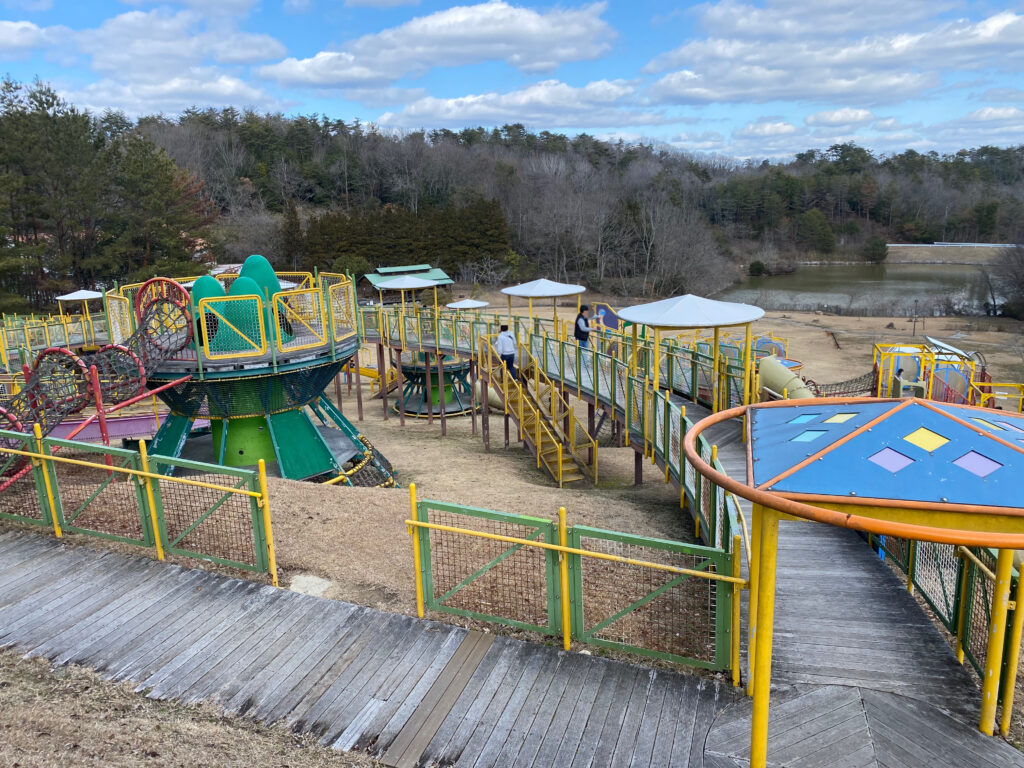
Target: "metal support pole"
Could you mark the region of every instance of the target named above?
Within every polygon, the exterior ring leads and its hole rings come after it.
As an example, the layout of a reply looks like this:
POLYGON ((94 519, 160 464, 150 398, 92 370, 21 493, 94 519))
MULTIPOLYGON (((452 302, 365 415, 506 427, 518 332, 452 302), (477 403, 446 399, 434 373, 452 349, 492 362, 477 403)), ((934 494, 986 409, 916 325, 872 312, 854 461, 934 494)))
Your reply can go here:
MULTIPOLYGON (((748 681, 747 692, 748 696, 753 696, 753 681, 755 670, 755 655, 757 636, 758 597, 761 532, 763 516, 763 508, 758 504, 754 504, 752 513, 751 548, 749 567, 749 582, 750 580, 748 615, 748 681)), ((695 505, 695 514, 699 514, 699 505, 695 505)))
MULTIPOLYGON (((424 593, 422 579, 422 560, 419 530, 418 526, 409 526, 409 532, 413 539, 414 574, 417 614, 419 618, 423 618, 425 614, 424 605, 424 593)), ((410 483, 409 488, 411 515, 412 520, 419 521, 416 487, 415 483, 410 483)))
MULTIPOLYGON (((97 367, 93 365, 89 368, 90 383, 96 406, 97 414, 102 440, 105 446, 109 447, 110 443, 109 434, 103 402, 97 367)), ((104 455, 105 463, 109 466, 113 466, 112 456, 109 453, 104 455)))
POLYGON ((1000 723, 1000 732, 1005 738, 1008 734, 1013 710, 1015 686, 1019 664, 1020 647, 1022 635, 1024 628, 1024 579, 1019 568, 1018 578, 1015 594, 1015 605, 1011 623, 1011 631, 1009 641, 1009 650, 1006 669, 1006 683, 1001 704, 1002 708, 1000 723))
POLYGON ((643 479, 643 456, 641 451, 634 451, 634 485, 637 486, 642 485, 643 479))
POLYGON ((273 536, 265 460, 261 458, 258 462, 258 480, 261 497, 260 502, 266 540, 268 564, 272 585, 276 587, 279 586, 278 579, 276 559, 273 536))
POLYGON ((757 642, 753 652, 756 656, 753 677, 753 696, 750 768, 765 768, 767 761, 767 751, 772 645, 776 575, 778 531, 779 514, 774 510, 763 508, 760 536, 760 554, 758 566, 757 642))
MULTIPOLYGON (((596 440, 595 429, 595 404, 592 402, 588 402, 588 410, 587 414, 588 422, 588 434, 591 439, 596 440)), ((594 457, 594 450, 592 444, 588 449, 588 465, 593 465, 594 457)))
MULTIPOLYGON (((564 551, 558 553, 559 563, 561 602, 561 614, 564 650, 569 651, 571 647, 571 615, 569 585, 569 577, 568 554, 564 551)), ((568 548, 566 517, 566 508, 560 507, 558 514, 558 526, 559 546, 568 548)))
POLYGON ((1012 574, 1013 550, 999 549, 996 571, 996 580, 993 591, 984 673, 982 683, 982 707, 979 728, 985 734, 992 735, 994 730, 1006 629, 1010 585, 1012 574))
POLYGON ((340 381, 339 382, 340 373, 334 377, 335 398, 337 406, 340 413, 343 413, 343 406, 341 390, 340 381))

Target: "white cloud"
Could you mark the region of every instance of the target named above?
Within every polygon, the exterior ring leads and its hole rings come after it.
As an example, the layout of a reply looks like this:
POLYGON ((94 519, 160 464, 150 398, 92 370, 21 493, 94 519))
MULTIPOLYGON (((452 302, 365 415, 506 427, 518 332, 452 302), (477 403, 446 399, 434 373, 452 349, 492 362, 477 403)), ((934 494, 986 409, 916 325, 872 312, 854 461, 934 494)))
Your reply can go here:
POLYGON ((304 13, 308 11, 312 8, 313 0, 284 0, 283 7, 287 13, 304 13))
POLYGON ((636 111, 628 107, 634 95, 634 87, 625 81, 594 81, 582 87, 574 87, 557 80, 546 80, 515 91, 503 93, 493 92, 446 99, 427 96, 412 102, 396 113, 384 113, 379 120, 381 124, 399 127, 489 125, 517 122, 539 127, 656 125, 666 121, 659 113, 636 111))
MULTIPOLYGON (((779 0, 763 9, 727 2, 705 7, 704 21, 724 36, 694 40, 652 59, 644 70, 650 73, 669 71, 651 87, 651 98, 667 103, 806 101, 843 101, 857 105, 898 102, 941 86, 943 71, 990 69, 1014 71, 1024 59, 1024 16, 1006 10, 977 21, 963 19, 921 26, 916 30, 865 34, 876 29, 871 8, 885 6, 873 1, 850 12, 850 23, 831 30, 816 3, 813 14, 805 4, 779 0), (741 15, 726 24, 725 18, 741 15)), ((827 3, 824 13, 840 11, 838 0, 827 3)), ((910 4, 919 17, 925 12, 916 0, 910 4)), ((902 12, 904 4, 891 4, 893 12, 902 12)))
POLYGON ((419 75, 436 66, 452 67, 487 61, 503 61, 525 72, 548 72, 567 62, 593 59, 608 51, 615 32, 601 17, 607 3, 597 3, 577 9, 555 9, 545 12, 513 6, 501 0, 491 0, 477 5, 453 7, 430 15, 414 18, 402 25, 358 38, 336 51, 322 51, 307 59, 288 58, 277 64, 261 67, 260 74, 284 84, 323 87, 355 87, 392 82, 406 75, 419 75))
POLYGON ((743 128, 734 132, 733 136, 744 138, 767 137, 787 135, 798 132, 796 126, 784 121, 759 121, 750 123, 743 128))
POLYGON ((107 78, 62 95, 77 105, 99 113, 108 108, 120 109, 131 115, 166 112, 175 113, 192 106, 221 108, 228 105, 249 106, 266 109, 274 108, 278 104, 262 89, 246 83, 238 78, 212 70, 194 69, 186 73, 158 82, 120 82, 107 78))
POLYGON ((712 152, 722 150, 725 145, 725 140, 722 134, 716 131, 706 131, 702 132, 693 132, 681 133, 675 138, 669 141, 669 144, 679 149, 690 151, 712 152))
POLYGON ((46 30, 31 22, 25 21, 6 21, 0 20, 0 58, 11 58, 23 55, 33 49, 45 46, 48 42, 46 30))
POLYGON ((805 124, 813 126, 827 126, 831 127, 856 125, 871 122, 874 118, 873 113, 866 109, 846 108, 824 111, 813 114, 805 118, 805 124))
POLYGON ((1008 106, 1004 107, 984 107, 973 111, 961 117, 926 127, 922 132, 927 138, 942 146, 961 148, 983 144, 1008 145, 1020 144, 1020 136, 1024 134, 1024 110, 1017 107, 1008 106))

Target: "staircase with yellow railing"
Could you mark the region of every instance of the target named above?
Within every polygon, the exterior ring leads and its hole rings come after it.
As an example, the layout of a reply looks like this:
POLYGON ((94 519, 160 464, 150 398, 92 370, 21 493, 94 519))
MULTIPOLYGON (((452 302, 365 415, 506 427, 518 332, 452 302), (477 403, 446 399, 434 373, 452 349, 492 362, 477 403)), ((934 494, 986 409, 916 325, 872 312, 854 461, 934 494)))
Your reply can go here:
POLYGON ((589 476, 597 482, 597 444, 578 420, 567 399, 560 390, 543 372, 527 348, 520 344, 518 380, 507 370, 494 349, 489 338, 483 337, 483 342, 479 351, 479 370, 501 397, 505 405, 505 411, 517 424, 520 438, 535 455, 538 467, 543 466, 558 483, 560 488, 567 483, 578 482, 589 476))

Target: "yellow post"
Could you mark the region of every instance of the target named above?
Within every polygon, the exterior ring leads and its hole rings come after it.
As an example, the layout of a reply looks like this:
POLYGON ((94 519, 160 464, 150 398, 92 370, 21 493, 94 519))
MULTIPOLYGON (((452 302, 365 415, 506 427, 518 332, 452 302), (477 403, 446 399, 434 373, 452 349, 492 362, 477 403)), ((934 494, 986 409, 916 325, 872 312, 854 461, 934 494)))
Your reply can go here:
MULTIPOLYGON (((732 680, 734 687, 740 687, 740 651, 741 585, 735 581, 732 585, 731 628, 731 656, 732 680)), ((734 534, 732 545, 733 560, 732 577, 741 579, 741 563, 742 559, 741 538, 739 534, 734 534)))
POLYGON ((508 323, 511 327, 512 310, 511 303, 511 296, 509 293, 507 297, 508 314, 507 315, 508 323))
POLYGON ((767 747, 773 626, 779 514, 774 510, 766 507, 762 511, 758 565, 758 598, 756 607, 758 636, 756 646, 752 651, 756 656, 753 677, 753 703, 752 712, 750 768, 765 768, 767 761, 767 747))
POLYGON ((533 316, 532 297, 531 297, 529 298, 528 299, 528 317, 532 322, 533 316))
MULTIPOLYGON (((415 526, 408 526, 413 539, 414 578, 417 612, 418 618, 424 618, 425 613, 424 606, 424 599, 422 579, 422 564, 419 533, 415 526)), ((411 519, 418 521, 417 500, 416 487, 415 483, 410 483, 409 488, 411 519)))
POLYGON ((979 730, 988 735, 993 735, 998 698, 998 694, 1005 636, 1010 584, 1012 573, 1013 550, 999 549, 996 572, 996 582, 994 586, 982 689, 982 706, 979 730))
POLYGON ((1021 572, 1018 568, 1018 580, 1015 592, 1015 603, 1011 626, 1009 653, 1006 676, 1006 683, 1001 705, 1002 709, 1000 724, 1000 732, 1004 737, 1008 735, 1013 710, 1015 685, 1019 663, 1020 647, 1022 635, 1024 628, 1024 579, 1021 572))
POLYGON ((660 329, 653 328, 654 336, 653 342, 654 344, 654 360, 653 383, 654 391, 657 392, 660 384, 660 329))
POLYGON ((632 356, 630 364, 630 371, 631 375, 635 376, 637 371, 638 331, 637 324, 632 324, 632 356))
POLYGON ((152 478, 148 476, 150 472, 147 449, 145 440, 139 440, 139 453, 141 470, 147 474, 142 478, 146 496, 146 500, 153 532, 156 551, 158 560, 164 560, 165 556, 163 548, 155 498, 152 482, 152 478))
POLYGON ((258 460, 258 478, 260 494, 260 503, 266 539, 268 562, 272 585, 279 586, 273 535, 265 462, 262 458, 258 460))
POLYGON ((160 425, 159 418, 158 399, 156 395, 152 395, 152 399, 154 418, 154 425, 155 429, 159 429, 160 425))
MULTIPOLYGON (((559 552, 559 561, 563 641, 564 649, 569 652, 571 645, 571 617, 570 604, 568 554, 564 552, 559 552)), ((566 508, 560 507, 558 514, 558 526, 559 546, 568 547, 566 517, 566 508)))
MULTIPOLYGON (((47 464, 45 458, 38 459, 42 466, 42 472, 45 490, 55 536, 58 538, 62 538, 62 530, 58 518, 55 497, 47 464)), ((33 426, 33 430, 35 441, 36 453, 44 456, 41 427, 37 422, 33 426)))
POLYGON ((757 635, 758 600, 761 533, 763 513, 763 506, 754 503, 752 512, 751 549, 749 563, 750 570, 749 574, 750 588, 749 592, 748 647, 748 681, 747 692, 748 696, 753 696, 753 682, 756 662, 755 655, 757 635))
POLYGON ((714 343, 712 366, 711 386, 711 390, 712 413, 719 411, 719 375, 720 353, 719 343, 720 339, 720 332, 717 326, 714 329, 713 343, 714 343))
POLYGON ((744 390, 744 395, 743 400, 744 404, 749 404, 752 402, 751 385, 752 381, 751 377, 752 365, 752 324, 748 322, 745 326, 744 359, 744 378, 743 382, 744 390))
POLYGON ((914 580, 916 569, 917 542, 913 540, 908 540, 908 554, 907 587, 909 593, 914 594, 914 580))

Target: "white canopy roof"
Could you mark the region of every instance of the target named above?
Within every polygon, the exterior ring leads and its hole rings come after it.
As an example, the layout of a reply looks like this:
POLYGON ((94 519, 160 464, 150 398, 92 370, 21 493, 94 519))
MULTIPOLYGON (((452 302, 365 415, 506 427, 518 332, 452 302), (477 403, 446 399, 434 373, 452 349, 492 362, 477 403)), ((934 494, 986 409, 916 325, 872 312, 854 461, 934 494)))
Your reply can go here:
POLYGON ((658 328, 705 328, 740 325, 759 319, 764 315, 764 310, 748 304, 719 301, 687 294, 682 296, 626 308, 618 312, 619 318, 626 321, 658 328))
POLYGON ((413 276, 402 276, 380 282, 375 286, 379 290, 411 290, 435 287, 438 283, 436 281, 424 279, 413 276))
POLYGON ((95 299, 101 299, 104 295, 100 292, 89 290, 81 289, 68 294, 56 297, 57 301, 85 301, 95 299))
POLYGON ((465 299, 459 301, 447 304, 446 307, 453 309, 475 309, 485 307, 489 305, 489 302, 470 299, 465 299))
POLYGON ((539 279, 530 282, 500 289, 502 293, 513 296, 525 298, 552 298, 579 294, 585 292, 586 288, 581 285, 561 283, 545 279, 539 279))

